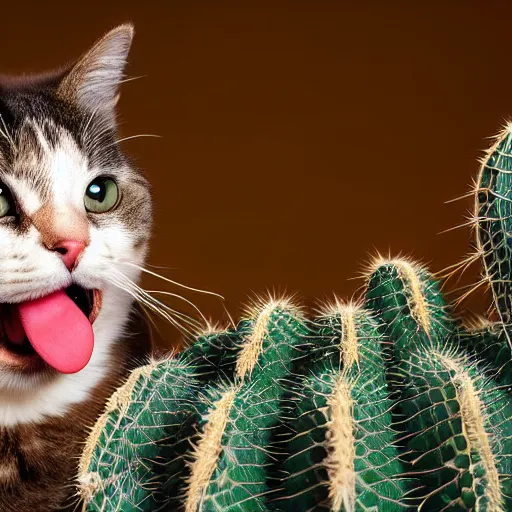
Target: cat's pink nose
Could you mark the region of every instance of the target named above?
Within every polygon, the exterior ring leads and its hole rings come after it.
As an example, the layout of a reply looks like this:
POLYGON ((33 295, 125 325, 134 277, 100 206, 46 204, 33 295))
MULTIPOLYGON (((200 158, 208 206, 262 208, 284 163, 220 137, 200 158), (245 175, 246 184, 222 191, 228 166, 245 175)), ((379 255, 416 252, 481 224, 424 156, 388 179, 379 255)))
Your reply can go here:
POLYGON ((55 244, 52 248, 52 250, 58 253, 66 266, 69 270, 73 270, 76 266, 81 255, 86 247, 86 243, 82 241, 72 240, 61 240, 55 244))

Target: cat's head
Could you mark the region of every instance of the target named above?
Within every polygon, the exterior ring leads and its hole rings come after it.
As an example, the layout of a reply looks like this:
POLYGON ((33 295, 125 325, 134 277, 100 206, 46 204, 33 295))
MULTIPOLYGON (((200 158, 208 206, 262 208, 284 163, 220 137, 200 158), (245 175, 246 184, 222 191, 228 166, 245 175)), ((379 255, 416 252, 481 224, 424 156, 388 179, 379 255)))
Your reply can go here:
POLYGON ((83 393, 102 378, 108 366, 109 352, 125 327, 135 288, 147 250, 151 227, 151 199, 148 183, 130 164, 121 152, 116 127, 116 104, 133 33, 132 25, 123 25, 108 33, 77 61, 66 69, 42 76, 0 80, 0 423, 6 423, 1 407, 10 396, 21 397, 46 389, 47 399, 58 403, 64 393, 83 393), (94 352, 84 369, 75 373, 88 359, 86 316, 94 329, 94 352), (81 318, 69 305, 66 293, 82 311, 81 318))

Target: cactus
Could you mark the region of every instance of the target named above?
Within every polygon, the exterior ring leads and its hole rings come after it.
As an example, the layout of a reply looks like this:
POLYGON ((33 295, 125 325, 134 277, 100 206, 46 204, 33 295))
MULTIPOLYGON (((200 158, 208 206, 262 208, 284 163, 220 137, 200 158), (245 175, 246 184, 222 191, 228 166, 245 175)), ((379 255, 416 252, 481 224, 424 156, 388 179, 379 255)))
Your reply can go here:
POLYGON ((392 343, 390 370, 393 386, 398 392, 396 410, 402 419, 395 427, 402 427, 406 451, 404 458, 411 465, 411 474, 421 475, 422 491, 420 502, 423 510, 433 511, 446 510, 508 510, 512 505, 506 486, 508 479, 500 476, 508 474, 512 446, 508 440, 509 425, 507 420, 512 416, 512 405, 508 394, 487 376, 456 343, 455 324, 449 319, 449 312, 441 298, 438 285, 424 268, 403 259, 379 261, 369 279, 366 305, 380 314, 382 332, 392 343))
POLYGON ((278 426, 281 402, 284 391, 281 381, 290 375, 294 362, 300 355, 299 348, 307 332, 305 323, 300 313, 289 301, 271 301, 256 308, 251 320, 242 327, 244 341, 237 358, 233 381, 207 389, 202 403, 204 412, 199 424, 199 439, 192 452, 189 463, 190 472, 186 494, 184 498, 184 511, 189 512, 200 510, 229 510, 242 512, 248 510, 265 510, 265 502, 272 491, 267 482, 267 468, 274 458, 268 449, 272 442, 272 431, 278 426))
POLYGON ((493 304, 510 347, 512 344, 509 332, 512 321, 512 290, 511 286, 512 272, 512 138, 511 124, 502 133, 489 151, 481 166, 475 189, 475 226, 478 254, 481 258, 484 272, 483 279, 489 286, 492 294, 493 304))
POLYGON ((139 368, 112 397, 91 433, 80 462, 78 485, 85 511, 174 510, 188 512, 289 512, 324 511, 337 512, 453 511, 504 512, 512 509, 511 295, 512 185, 512 127, 504 132, 483 161, 475 191, 475 224, 477 255, 483 267, 483 281, 491 291, 496 322, 486 321, 472 327, 456 316, 442 295, 439 282, 425 267, 403 258, 377 258, 367 273, 362 304, 335 302, 311 319, 291 300, 275 299, 257 304, 235 328, 224 331, 211 330, 198 336, 181 354, 139 368))
POLYGON ((186 450, 188 440, 193 434, 193 424, 197 419, 196 391, 198 384, 189 368, 175 359, 152 363, 134 370, 127 382, 112 395, 103 414, 94 427, 83 452, 79 467, 79 489, 87 504, 87 509, 92 511, 125 510, 139 510, 150 511, 172 504, 172 496, 179 485, 178 475, 184 470, 183 454, 186 450))
POLYGON ((312 323, 319 350, 306 374, 295 387, 288 420, 289 440, 285 438, 287 459, 283 467, 283 484, 285 489, 280 505, 284 511, 311 510, 316 506, 323 510, 377 510, 378 505, 389 511, 405 510, 407 504, 402 498, 408 491, 408 482, 403 477, 404 468, 400 461, 391 419, 391 401, 388 394, 378 326, 367 310, 352 304, 345 305, 337 301, 312 323))

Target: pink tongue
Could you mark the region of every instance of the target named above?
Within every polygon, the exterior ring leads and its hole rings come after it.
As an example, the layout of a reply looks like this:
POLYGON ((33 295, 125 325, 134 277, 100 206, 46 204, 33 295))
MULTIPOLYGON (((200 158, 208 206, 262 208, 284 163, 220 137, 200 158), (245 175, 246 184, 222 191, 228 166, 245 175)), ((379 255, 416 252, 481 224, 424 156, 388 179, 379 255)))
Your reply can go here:
POLYGON ((94 337, 91 324, 89 320, 62 289, 50 295, 31 301, 18 304, 18 312, 26 335, 34 349, 45 362, 62 373, 75 373, 83 369, 91 358, 94 342, 94 337))

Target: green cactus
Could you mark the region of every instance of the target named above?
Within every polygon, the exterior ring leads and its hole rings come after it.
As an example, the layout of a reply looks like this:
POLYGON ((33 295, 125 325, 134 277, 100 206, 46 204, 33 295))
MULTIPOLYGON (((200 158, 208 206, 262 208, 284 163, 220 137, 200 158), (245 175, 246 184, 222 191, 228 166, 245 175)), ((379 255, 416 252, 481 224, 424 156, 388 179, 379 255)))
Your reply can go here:
POLYGON ((223 380, 233 380, 239 350, 242 344, 243 334, 241 330, 227 329, 219 329, 214 326, 208 326, 208 328, 190 345, 180 354, 180 360, 184 364, 193 368, 195 378, 203 384, 223 380))
POLYGON ((500 323, 493 323, 481 320, 478 325, 470 325, 468 329, 460 325, 453 335, 453 343, 457 344, 468 353, 473 363, 490 378, 494 380, 503 386, 512 386, 512 360, 507 337, 500 323))
POLYGON ((490 149, 481 167, 476 184, 475 197, 475 217, 476 239, 478 254, 483 264, 484 273, 483 280, 490 286, 494 307, 510 347, 512 347, 511 337, 509 333, 512 321, 512 286, 512 140, 511 124, 497 138, 496 142, 490 149))
POLYGON ((181 483, 180 475, 185 469, 183 455, 188 447, 188 440, 193 434, 193 424, 198 418, 196 398, 199 387, 191 369, 177 360, 170 359, 140 367, 133 371, 126 383, 113 394, 103 415, 99 418, 88 439, 79 466, 79 489, 89 511, 125 510, 130 511, 153 511, 162 506, 172 506, 175 494, 181 483))
MULTIPOLYGON (((392 342, 392 360, 390 366, 393 385, 399 394, 395 411, 403 418, 396 426, 402 425, 407 452, 405 458, 411 466, 411 473, 420 475, 423 487, 421 502, 423 510, 503 510, 508 494, 500 475, 508 475, 508 455, 512 447, 508 441, 507 417, 512 416, 512 405, 507 392, 497 388, 497 384, 487 377, 455 343, 455 324, 449 320, 449 312, 441 298, 438 285, 422 267, 402 259, 387 261, 379 261, 369 279, 367 304, 383 321, 380 326, 382 333, 392 342), (491 436, 496 442, 490 442, 491 436)), ((512 500, 506 506, 512 507, 512 500)))
POLYGON ((199 424, 199 440, 194 448, 189 462, 190 472, 184 506, 185 512, 230 510, 239 512, 266 510, 266 505, 271 489, 267 482, 267 468, 274 458, 268 448, 272 443, 273 430, 280 424, 280 407, 284 391, 281 381, 290 375, 294 360, 300 356, 299 348, 307 332, 304 320, 296 307, 286 301, 272 301, 257 308, 251 319, 242 326, 244 340, 237 359, 233 382, 216 386, 206 390, 202 404, 204 413, 199 424))
POLYGON ((403 478, 404 468, 400 461, 391 419, 391 402, 387 388, 384 363, 380 345, 382 339, 375 321, 368 312, 352 304, 345 305, 337 302, 313 322, 313 334, 319 347, 314 362, 308 366, 308 372, 295 387, 288 422, 290 433, 286 442, 287 459, 283 466, 283 485, 285 490, 279 504, 282 510, 293 512, 300 510, 376 510, 379 506, 389 512, 406 509, 407 480, 403 478))
POLYGON ((363 306, 337 302, 310 321, 290 300, 272 300, 258 304, 236 328, 219 332, 212 330, 197 337, 180 355, 138 368, 109 401, 107 408, 92 431, 80 463, 78 485, 85 511, 121 511, 170 510, 189 512, 286 512, 327 511, 334 512, 455 511, 500 512, 512 510, 511 304, 512 198, 512 130, 507 129, 490 151, 481 169, 475 193, 475 220, 478 254, 483 266, 483 281, 490 285, 497 320, 468 328, 442 297, 438 281, 422 266, 402 258, 376 260, 367 274, 363 306))
POLYGON ((511 316, 512 284, 512 127, 510 122, 497 138, 484 159, 476 182, 474 197, 475 202, 474 223, 477 251, 473 258, 482 262, 483 274, 480 284, 486 284, 491 291, 493 315, 499 320, 495 322, 483 320, 474 328, 459 328, 455 336, 462 346, 471 352, 476 362, 481 364, 486 372, 502 384, 512 385, 512 358, 510 357, 512 344, 511 316))

